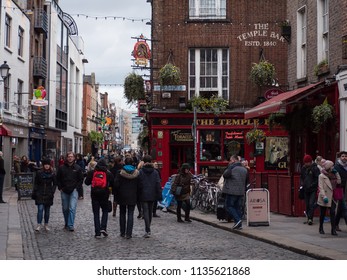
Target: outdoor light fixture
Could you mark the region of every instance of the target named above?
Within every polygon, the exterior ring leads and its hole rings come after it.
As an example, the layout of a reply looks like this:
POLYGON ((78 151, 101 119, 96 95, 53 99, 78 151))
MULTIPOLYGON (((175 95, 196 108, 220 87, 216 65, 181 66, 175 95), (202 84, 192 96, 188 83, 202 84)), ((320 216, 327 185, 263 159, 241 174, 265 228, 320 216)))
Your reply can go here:
POLYGON ((4 62, 0 67, 0 74, 2 78, 2 81, 4 81, 8 76, 10 68, 5 60, 4 62))

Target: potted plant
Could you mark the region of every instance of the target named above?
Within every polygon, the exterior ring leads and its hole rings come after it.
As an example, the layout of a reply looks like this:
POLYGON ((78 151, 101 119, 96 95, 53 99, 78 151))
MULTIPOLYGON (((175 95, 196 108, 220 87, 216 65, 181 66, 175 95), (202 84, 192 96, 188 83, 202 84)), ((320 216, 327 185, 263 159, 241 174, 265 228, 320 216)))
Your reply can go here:
POLYGON ((159 81, 162 86, 167 85, 179 85, 181 80, 181 76, 180 69, 171 63, 166 63, 159 71, 159 81))
POLYGON ((266 137, 266 135, 264 131, 260 129, 254 128, 253 129, 247 132, 246 135, 247 142, 250 144, 256 142, 262 142, 266 137))
POLYGON ((315 76, 318 76, 326 73, 329 72, 329 67, 328 60, 326 59, 324 59, 318 63, 314 68, 314 72, 315 76))
POLYGON ((127 103, 133 103, 139 100, 145 99, 145 94, 144 81, 142 77, 141 76, 134 73, 130 73, 125 79, 124 84, 124 95, 127 100, 127 103))
POLYGON ((279 112, 270 114, 269 119, 269 128, 271 131, 274 127, 275 126, 279 125, 283 125, 283 123, 285 119, 286 115, 283 113, 277 113, 279 112))
POLYGON ((200 111, 206 112, 207 113, 211 112, 216 115, 218 115, 226 111, 228 105, 228 101, 222 98, 221 98, 214 95, 210 98, 206 98, 200 96, 191 98, 190 103, 191 106, 196 108, 200 111))
POLYGON ((253 65, 250 74, 250 78, 252 82, 261 87, 262 86, 272 85, 273 82, 275 78, 276 74, 274 65, 267 61, 268 60, 263 60, 258 63, 253 63, 253 65))
POLYGON ((291 28, 290 24, 288 20, 283 21, 280 25, 281 27, 281 36, 287 40, 289 42, 291 35, 291 28))
POLYGON ((327 101, 327 99, 325 99, 323 103, 320 105, 314 107, 312 111, 312 119, 314 126, 313 131, 314 133, 318 133, 325 122, 333 118, 333 106, 330 105, 327 101))

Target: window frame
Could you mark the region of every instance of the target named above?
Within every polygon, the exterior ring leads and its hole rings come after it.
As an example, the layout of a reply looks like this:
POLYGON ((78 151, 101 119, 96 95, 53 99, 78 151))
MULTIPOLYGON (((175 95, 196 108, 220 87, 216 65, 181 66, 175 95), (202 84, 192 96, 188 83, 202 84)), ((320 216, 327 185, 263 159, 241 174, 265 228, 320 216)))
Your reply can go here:
POLYGON ((25 31, 20 25, 18 28, 18 56, 22 57, 23 56, 24 48, 24 37, 25 31))
POLYGON ((227 0, 189 0, 189 19, 207 19, 211 20, 216 19, 226 19, 226 6, 227 0))
POLYGON ((4 41, 5 47, 10 48, 11 48, 11 44, 12 42, 11 38, 12 28, 12 17, 10 15, 6 14, 5 15, 5 20, 4 41))

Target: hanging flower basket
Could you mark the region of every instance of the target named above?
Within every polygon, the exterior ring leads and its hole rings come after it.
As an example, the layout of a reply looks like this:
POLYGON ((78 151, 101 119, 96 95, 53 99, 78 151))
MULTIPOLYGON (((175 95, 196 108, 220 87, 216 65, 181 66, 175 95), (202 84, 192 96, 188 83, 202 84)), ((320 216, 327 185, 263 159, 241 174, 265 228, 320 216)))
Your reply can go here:
POLYGON ((314 133, 318 133, 320 130, 323 124, 328 121, 328 120, 333 118, 333 106, 329 105, 326 98, 325 101, 320 105, 314 107, 312 113, 312 119, 314 126, 313 131, 314 133))
POLYGON ((266 135, 264 131, 260 129, 255 128, 246 133, 246 137, 248 144, 250 144, 256 142, 262 142, 266 137, 266 135))
POLYGON ((276 75, 275 69, 274 65, 269 62, 265 60, 263 60, 258 63, 254 63, 250 73, 250 77, 251 81, 255 83, 258 86, 263 86, 272 85, 276 75))
POLYGON ((128 105, 129 104, 135 102, 139 100, 145 99, 145 95, 144 82, 143 77, 134 73, 130 73, 125 79, 124 84, 124 95, 127 100, 128 105))
POLYGON ((181 80, 181 76, 180 69, 171 63, 168 63, 162 67, 159 72, 159 81, 162 86, 167 85, 179 85, 181 80))

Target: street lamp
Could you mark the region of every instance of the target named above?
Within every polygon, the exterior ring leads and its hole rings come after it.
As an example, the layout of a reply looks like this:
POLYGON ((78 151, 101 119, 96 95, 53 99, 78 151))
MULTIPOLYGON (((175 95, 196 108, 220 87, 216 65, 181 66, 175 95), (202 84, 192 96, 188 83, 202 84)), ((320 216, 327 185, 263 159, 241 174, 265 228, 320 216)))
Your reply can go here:
POLYGON ((2 81, 4 81, 7 77, 9 73, 10 68, 5 60, 4 62, 0 67, 0 74, 2 78, 2 81))

